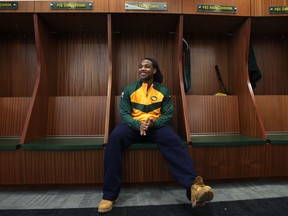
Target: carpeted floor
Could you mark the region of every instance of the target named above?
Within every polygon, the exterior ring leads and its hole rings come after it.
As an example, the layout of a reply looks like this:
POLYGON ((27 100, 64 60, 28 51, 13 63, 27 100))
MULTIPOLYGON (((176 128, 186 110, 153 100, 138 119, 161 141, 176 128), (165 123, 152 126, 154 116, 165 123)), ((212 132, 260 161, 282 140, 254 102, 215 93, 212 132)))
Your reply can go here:
MULTIPOLYGON (((248 200, 212 202, 203 207, 195 208, 193 209, 190 204, 159 205, 151 206, 142 206, 120 207, 114 207, 111 212, 104 214, 106 216, 189 216, 211 216, 281 216, 288 216, 288 197, 281 197, 279 198, 258 199, 248 200)), ((0 210, 0 215, 3 216, 92 216, 99 215, 96 208, 71 208, 69 209, 43 209, 9 210, 0 210)))

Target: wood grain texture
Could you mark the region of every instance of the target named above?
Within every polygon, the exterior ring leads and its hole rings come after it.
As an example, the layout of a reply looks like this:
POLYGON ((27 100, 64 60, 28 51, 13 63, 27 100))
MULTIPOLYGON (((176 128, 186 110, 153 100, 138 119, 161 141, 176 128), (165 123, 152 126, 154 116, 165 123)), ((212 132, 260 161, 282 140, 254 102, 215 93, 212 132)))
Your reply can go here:
POLYGON ((237 96, 218 97, 216 96, 205 96, 187 95, 186 97, 190 129, 190 133, 226 133, 240 133, 239 115, 238 104, 238 100, 237 96))
POLYGON ((83 135, 104 135, 104 131, 106 106, 106 96, 89 96, 85 97, 77 96, 79 97, 74 96, 72 97, 49 97, 48 112, 47 135, 56 136, 64 136, 68 135, 72 136, 83 135))
POLYGON ((52 37, 48 37, 48 29, 46 25, 43 21, 38 15, 34 14, 33 17, 35 32, 35 42, 37 57, 37 64, 36 81, 34 87, 33 92, 26 119, 21 139, 21 144, 43 138, 46 134, 47 126, 47 97, 49 94, 49 88, 51 80, 50 78, 55 74, 54 65, 55 64, 51 64, 51 57, 52 53, 55 53, 55 48, 52 37), (47 72, 52 68, 51 73, 47 72))
POLYGON ((288 5, 288 1, 286 0, 251 0, 251 15, 254 16, 274 16, 272 17, 279 16, 287 16, 287 14, 275 15, 276 14, 271 15, 269 12, 269 7, 272 6, 286 6, 288 5))
POLYGON ((244 135, 263 139, 264 141, 266 138, 265 129, 256 104, 253 90, 252 89, 249 77, 248 68, 249 47, 250 37, 251 23, 251 19, 247 19, 237 30, 231 40, 229 52, 230 59, 228 68, 231 73, 229 77, 229 87, 230 93, 238 95, 239 110, 240 126, 240 132, 244 135))
POLYGON ((35 42, 33 34, 29 32, 25 33, 11 33, 8 32, 0 34, 0 63, 1 67, 0 80, 0 96, 5 97, 28 97, 32 95, 33 90, 36 78, 36 61, 35 42))
POLYGON ((1 98, 0 99, 0 117, 1 121, 0 126, 0 137, 20 137, 22 134, 23 129, 27 114, 29 105, 30 103, 30 97, 3 97, 1 98))
POLYGON ((229 179, 254 178, 263 177, 268 175, 272 177, 271 173, 268 173, 266 169, 267 145, 255 145, 253 146, 225 147, 193 147, 189 149, 190 154, 193 159, 196 169, 199 173, 204 179, 229 179))
POLYGON ((288 115, 287 111, 288 103, 288 96, 286 95, 259 95, 255 96, 257 104, 259 108, 261 116, 263 120, 264 126, 267 132, 288 132, 288 115))
POLYGON ((107 40, 106 36, 87 33, 71 33, 67 34, 63 34, 58 37, 58 60, 57 91, 57 95, 62 96, 102 96, 107 94, 108 65, 107 48, 107 40))
POLYGON ((159 149, 149 149, 147 150, 130 150, 125 152, 123 156, 123 181, 128 183, 151 182, 172 182, 176 180, 171 174, 168 169, 168 167, 159 149))
POLYGON ((103 165, 104 157, 103 150, 91 150, 87 151, 83 150, 84 151, 25 151, 24 154, 25 179, 24 180, 25 184, 77 184, 81 183, 85 184, 94 183, 102 183, 104 170, 103 172, 104 163, 103 165))
POLYGON ((21 151, 9 150, 5 150, 7 151, 0 151, 0 184, 3 185, 23 184, 24 183, 23 179, 24 179, 25 172, 23 168, 23 155, 21 151))
MULTIPOLYGON (((257 82, 257 86, 254 90, 256 95, 288 95, 288 88, 287 84, 288 76, 287 70, 288 66, 287 55, 288 57, 288 40, 284 33, 272 33, 273 29, 270 33, 266 31, 265 32, 254 30, 252 37, 252 42, 255 54, 256 59, 261 75, 261 79, 257 82)), ((277 30, 284 29, 281 27, 277 30)), ((274 22, 270 24, 273 25, 274 22)), ((257 28, 257 26, 254 27, 257 28)))

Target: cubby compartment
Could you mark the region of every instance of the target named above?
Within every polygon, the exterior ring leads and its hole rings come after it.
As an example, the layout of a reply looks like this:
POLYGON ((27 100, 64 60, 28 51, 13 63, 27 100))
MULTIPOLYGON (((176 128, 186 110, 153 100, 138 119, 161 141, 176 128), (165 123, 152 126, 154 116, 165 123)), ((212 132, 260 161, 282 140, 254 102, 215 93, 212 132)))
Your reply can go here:
POLYGON ((21 142, 21 138, 35 83, 36 77, 37 62, 35 44, 33 21, 33 16, 30 14, 0 13, 0 63, 1 67, 0 72, 0 154, 0 180, 1 184, 23 184, 22 155, 18 150, 21 142))
POLYGON ((8 13, 2 14, 1 12, 0 17, 1 20, 9 20, 9 24, 6 22, 1 22, 0 27, 0 58, 1 72, 0 77, 0 113, 1 117, 0 130, 0 139, 3 139, 0 146, 4 146, 9 143, 15 147, 16 144, 20 144, 20 140, 24 126, 25 121, 34 87, 36 78, 36 73, 37 63, 35 43, 33 23, 33 16, 30 14, 12 14, 8 13), (9 138, 6 143, 5 140, 6 138, 9 138))
POLYGON ((265 138, 261 126, 261 122, 254 107, 253 94, 251 94, 248 72, 248 61, 249 41, 250 27, 251 23, 249 18, 236 16, 184 15, 184 37, 190 49, 190 59, 191 87, 186 94, 187 106, 192 144, 201 146, 230 145, 235 145, 265 143, 265 138), (227 96, 217 96, 217 93, 227 94, 227 96), (220 72, 220 77, 217 73, 217 66, 220 72))
POLYGON ((287 71, 288 65, 287 59, 288 55, 288 16, 275 16, 277 17, 268 16, 266 17, 256 17, 252 19, 251 38, 258 66, 261 73, 261 78, 258 82, 256 87, 254 90, 255 96, 263 121, 269 142, 274 143, 288 143, 288 127, 287 123, 288 119, 287 111, 288 95, 288 86, 287 88, 288 75, 287 71))
MULTIPOLYGON (((152 13, 142 14, 135 13, 133 14, 112 14, 112 45, 113 55, 112 94, 114 97, 113 103, 115 104, 113 113, 117 114, 111 125, 113 129, 119 122, 119 110, 118 112, 119 97, 125 86, 139 80, 138 70, 138 66, 145 57, 151 57, 157 60, 163 75, 163 84, 168 87, 173 98, 175 96, 175 107, 177 107, 176 100, 178 99, 176 95, 180 95, 178 59, 176 54, 179 54, 180 47, 179 42, 179 15, 173 15, 151 14, 152 13)), ((176 112, 172 125, 177 128, 176 118, 178 117, 176 112)))
POLYGON ((82 14, 62 13, 52 14, 48 14, 34 15, 37 41, 37 48, 39 59, 39 85, 35 92, 34 108, 30 114, 30 118, 27 124, 27 129, 23 149, 31 148, 31 145, 39 145, 38 141, 42 139, 46 139, 45 146, 52 142, 49 138, 59 138, 67 144, 67 139, 71 139, 71 144, 87 146, 88 143, 101 146, 104 141, 104 131, 106 107, 108 69, 107 19, 107 14, 82 14), (86 143, 88 136, 90 141, 86 143), (38 119, 41 114, 41 121, 38 119))

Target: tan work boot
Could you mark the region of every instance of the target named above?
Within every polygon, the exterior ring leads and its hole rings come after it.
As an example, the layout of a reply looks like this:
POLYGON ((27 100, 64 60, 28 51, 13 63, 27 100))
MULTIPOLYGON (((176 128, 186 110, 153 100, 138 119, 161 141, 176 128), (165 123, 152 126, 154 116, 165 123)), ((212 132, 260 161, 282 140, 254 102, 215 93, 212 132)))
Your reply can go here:
POLYGON ((103 199, 104 200, 101 200, 100 204, 99 202, 98 211, 100 213, 105 213, 111 211, 115 202, 116 201, 112 201, 103 199))
POLYGON ((213 199, 214 195, 210 186, 206 186, 203 182, 203 181, 202 177, 198 176, 197 176, 194 182, 191 186, 191 199, 192 207, 199 206, 204 206, 205 204, 213 199))

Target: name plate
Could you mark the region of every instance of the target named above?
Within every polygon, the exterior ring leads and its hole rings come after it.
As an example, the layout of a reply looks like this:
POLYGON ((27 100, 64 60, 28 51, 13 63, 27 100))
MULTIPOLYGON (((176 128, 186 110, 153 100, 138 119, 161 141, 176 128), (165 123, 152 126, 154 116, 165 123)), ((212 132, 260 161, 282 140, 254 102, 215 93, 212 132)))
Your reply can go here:
POLYGON ((91 2, 51 2, 50 5, 50 9, 53 10, 89 10, 93 9, 93 3, 91 2))
POLYGON ((237 12, 237 7, 235 6, 216 5, 198 5, 198 10, 196 11, 200 12, 204 12, 221 13, 227 13, 236 14, 237 12))
POLYGON ((288 6, 273 6, 269 7, 269 13, 272 14, 288 14, 288 6))
POLYGON ((18 2, 2 2, 1 0, 0 5, 0 10, 18 10, 18 2))
POLYGON ((168 8, 167 3, 161 2, 126 2, 125 5, 125 9, 128 10, 151 10, 166 11, 168 8))

